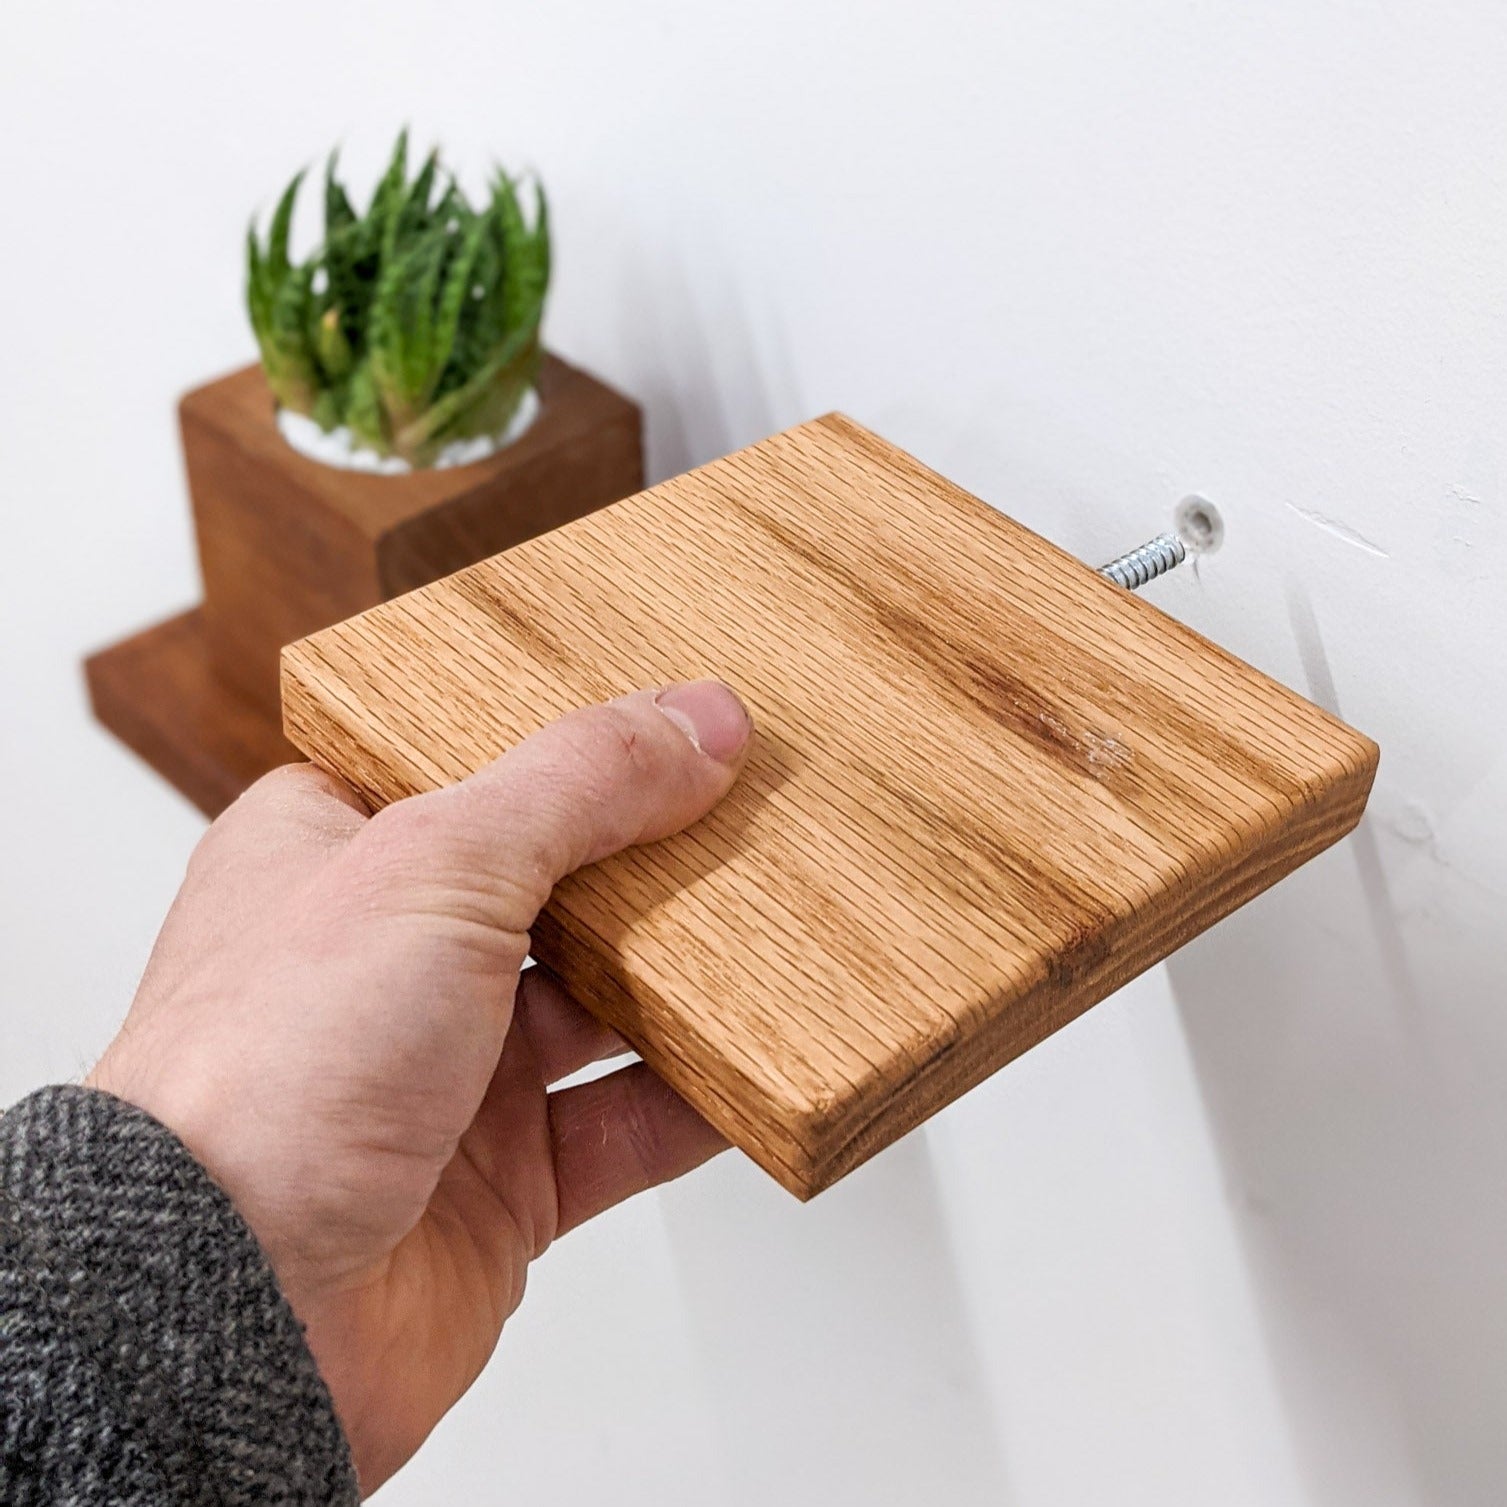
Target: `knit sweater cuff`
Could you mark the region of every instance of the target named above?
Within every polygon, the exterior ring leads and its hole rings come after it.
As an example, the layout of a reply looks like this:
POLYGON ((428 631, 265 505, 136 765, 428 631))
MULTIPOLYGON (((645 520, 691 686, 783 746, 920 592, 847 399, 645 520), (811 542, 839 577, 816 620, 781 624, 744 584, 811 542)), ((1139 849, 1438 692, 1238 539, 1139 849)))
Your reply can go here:
POLYGON ((300 1327, 252 1233, 229 1200, 174 1134, 142 1111, 108 1094, 76 1086, 41 1089, 0 1118, 0 1501, 78 1501, 342 1504, 359 1500, 349 1450, 300 1327))

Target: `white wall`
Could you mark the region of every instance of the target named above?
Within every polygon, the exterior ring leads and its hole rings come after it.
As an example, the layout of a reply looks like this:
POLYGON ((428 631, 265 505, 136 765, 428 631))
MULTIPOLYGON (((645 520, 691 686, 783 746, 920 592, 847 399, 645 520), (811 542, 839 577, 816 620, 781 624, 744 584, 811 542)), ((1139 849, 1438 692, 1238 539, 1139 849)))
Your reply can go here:
POLYGON ((817 1203, 802 1210, 730 1157, 696 1180, 604 1219, 547 1258, 492 1370, 385 1498, 396 1503, 613 1497, 622 1503, 1494 1503, 1507 1498, 1507 1011, 1501 1009, 1507 888, 1507 506, 1507 12, 1448 0, 1217 6, 1199 0, 698 4, 47 4, 9 16, 0 68, 0 484, 4 489, 1 1099, 83 1066, 120 1013, 198 825, 189 810, 87 723, 74 662, 82 651, 191 599, 196 589, 170 406, 177 391, 246 357, 236 262, 246 214, 329 142, 363 173, 403 118, 477 168, 492 150, 547 175, 561 244, 550 339, 647 402, 654 473, 668 473, 839 406, 1071 549, 1097 560, 1159 528, 1176 497, 1200 489, 1225 511, 1226 551, 1155 590, 1161 605, 1376 735, 1385 754, 1370 817, 1358 836, 984 1087, 817 1203))

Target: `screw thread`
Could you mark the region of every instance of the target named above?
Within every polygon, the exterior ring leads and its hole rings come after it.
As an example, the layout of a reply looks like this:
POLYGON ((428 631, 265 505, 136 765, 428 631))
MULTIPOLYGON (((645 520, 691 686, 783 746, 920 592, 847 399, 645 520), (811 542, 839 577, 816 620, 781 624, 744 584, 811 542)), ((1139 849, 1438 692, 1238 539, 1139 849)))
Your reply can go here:
POLYGON ((1174 531, 1160 535, 1140 547, 1121 556, 1100 568, 1099 573, 1127 590, 1135 590, 1171 570, 1186 559, 1186 548, 1181 538, 1174 531))

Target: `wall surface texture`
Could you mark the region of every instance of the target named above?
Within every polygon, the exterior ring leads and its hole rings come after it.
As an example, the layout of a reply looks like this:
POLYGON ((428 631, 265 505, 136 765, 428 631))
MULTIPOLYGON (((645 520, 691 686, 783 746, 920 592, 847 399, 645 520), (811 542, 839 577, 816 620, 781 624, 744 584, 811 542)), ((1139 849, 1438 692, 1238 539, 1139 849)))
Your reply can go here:
POLYGON ((1507 12, 1452 0, 1218 6, 1194 0, 684 3, 120 5, 57 2, 11 15, 0 55, 0 473, 7 545, 0 608, 0 1101, 86 1067, 119 1017, 201 823, 85 718, 77 657, 195 596, 196 584, 171 408, 177 392, 248 357, 237 265, 246 215, 329 143, 365 176, 403 119, 479 173, 491 152, 547 175, 560 242, 550 341, 646 402, 652 473, 662 477, 827 409, 840 407, 1083 557, 1102 559, 1159 528, 1184 492, 1212 497, 1229 524, 1225 551, 1153 589, 1158 604, 1375 735, 1384 755, 1371 813, 1357 836, 1022 1061, 806 1209, 733 1159, 570 1237, 544 1260, 490 1370, 384 1502, 824 1503, 1489 1504, 1507 1499, 1507 759, 1507 110, 1507 12))

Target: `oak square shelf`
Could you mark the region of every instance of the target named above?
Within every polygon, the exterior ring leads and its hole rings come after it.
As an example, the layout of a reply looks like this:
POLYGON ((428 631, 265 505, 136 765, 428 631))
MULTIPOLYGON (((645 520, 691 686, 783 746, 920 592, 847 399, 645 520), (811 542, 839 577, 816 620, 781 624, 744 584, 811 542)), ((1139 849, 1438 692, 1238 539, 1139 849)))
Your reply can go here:
POLYGON ((758 727, 746 771, 728 799, 688 832, 600 863, 561 884, 533 934, 534 951, 709 1119, 790 1190, 807 1198, 1343 835, 1362 814, 1378 758, 1372 742, 842 416, 828 415, 605 508, 291 646, 283 652, 284 727, 291 741, 380 804, 462 778, 559 713, 641 687, 716 674, 741 691, 758 727))

